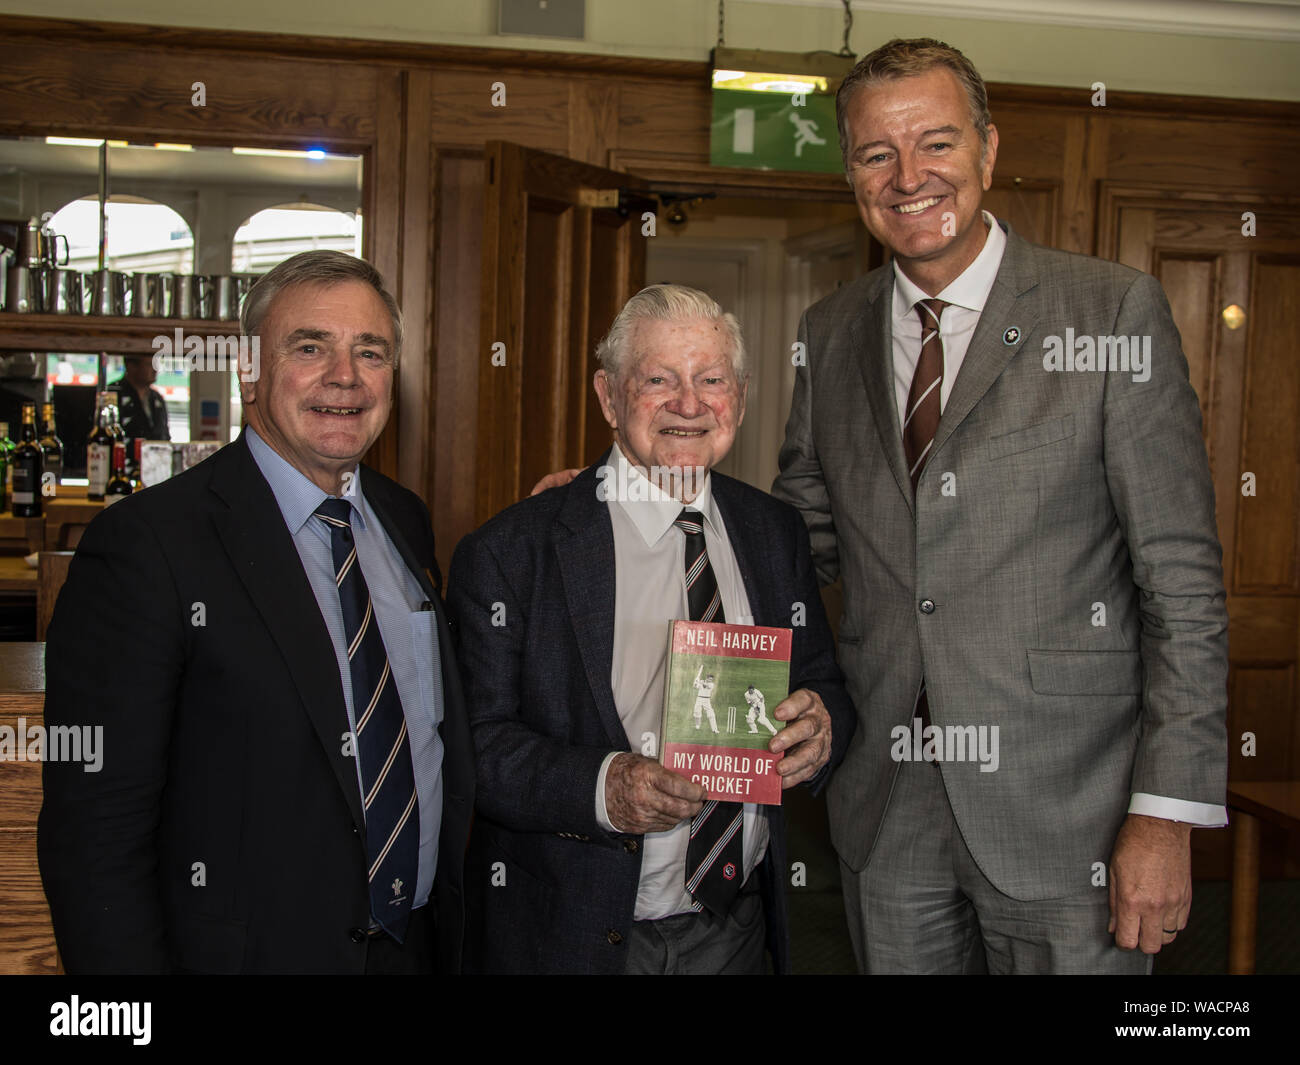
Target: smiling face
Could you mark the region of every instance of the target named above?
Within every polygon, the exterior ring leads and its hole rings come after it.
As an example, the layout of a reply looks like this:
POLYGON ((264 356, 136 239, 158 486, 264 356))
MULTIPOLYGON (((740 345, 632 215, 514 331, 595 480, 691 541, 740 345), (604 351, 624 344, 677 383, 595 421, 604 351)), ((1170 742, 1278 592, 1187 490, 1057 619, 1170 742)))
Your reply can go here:
POLYGON ((343 472, 352 470, 382 431, 390 412, 396 348, 392 320, 382 300, 371 286, 358 280, 328 284, 300 284, 288 286, 275 296, 260 327, 261 375, 256 381, 240 383, 246 420, 275 451, 327 493, 339 494, 343 472))
POLYGON ((738 379, 731 358, 726 333, 721 323, 701 318, 673 321, 642 319, 630 336, 625 361, 617 378, 610 378, 604 370, 597 371, 594 382, 603 412, 626 459, 646 473, 654 466, 709 470, 729 452, 744 414, 746 383, 738 379))
POLYGON ((873 236, 892 251, 905 274, 934 296, 978 256, 986 238, 980 208, 983 192, 990 188, 998 141, 996 128, 990 125, 987 147, 983 146, 972 121, 968 99, 954 73, 939 66, 924 73, 864 86, 848 101, 845 114, 849 175, 863 220, 873 236))

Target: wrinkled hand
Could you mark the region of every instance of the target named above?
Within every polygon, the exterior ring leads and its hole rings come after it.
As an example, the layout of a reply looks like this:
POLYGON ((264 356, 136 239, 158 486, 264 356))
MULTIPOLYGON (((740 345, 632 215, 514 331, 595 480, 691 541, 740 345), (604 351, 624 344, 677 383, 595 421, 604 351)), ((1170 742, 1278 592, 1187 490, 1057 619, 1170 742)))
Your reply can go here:
POLYGON ((1109 877, 1110 920, 1107 930, 1115 936, 1116 945, 1124 949, 1140 948, 1145 953, 1153 955, 1176 938, 1176 934, 1186 926, 1191 904, 1190 845, 1191 825, 1143 815, 1129 814, 1120 829, 1111 855, 1109 877))
POLYGON ((665 768, 657 762, 643 756, 624 752, 619 754, 610 764, 605 779, 606 812, 610 821, 619 831, 630 834, 665 831, 699 812, 707 795, 705 788, 665 768))
POLYGON ((777 771, 782 777, 782 789, 788 789, 814 776, 828 761, 831 753, 832 727, 830 716, 818 694, 808 689, 799 689, 791 694, 775 708, 774 717, 788 723, 768 744, 768 749, 774 753, 785 751, 785 755, 777 764, 777 771))
POLYGON ((548 474, 538 481, 529 494, 531 497, 553 487, 561 487, 568 484, 580 473, 582 469, 566 469, 548 474))

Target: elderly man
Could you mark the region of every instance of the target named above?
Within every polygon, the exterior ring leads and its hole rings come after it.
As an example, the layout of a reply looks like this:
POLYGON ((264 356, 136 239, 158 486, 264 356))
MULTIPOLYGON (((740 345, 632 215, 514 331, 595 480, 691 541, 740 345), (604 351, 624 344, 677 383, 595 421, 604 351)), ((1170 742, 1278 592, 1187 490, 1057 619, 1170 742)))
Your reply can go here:
POLYGON ((848 743, 853 719, 818 596, 805 529, 795 509, 709 469, 727 454, 744 412, 746 377, 738 323, 703 292, 667 285, 649 287, 628 301, 599 347, 594 386, 617 443, 603 459, 568 483, 511 507, 461 542, 453 560, 449 591, 479 761, 479 811, 469 875, 482 906, 483 959, 488 972, 664 973, 753 973, 765 971, 764 942, 779 972, 788 968, 784 883, 788 872, 780 807, 704 802, 705 790, 657 763, 669 620, 691 618, 793 628, 790 695, 773 712, 786 726, 770 742, 786 788, 805 782, 819 788, 848 743))
POLYGON ((91 776, 75 765, 47 764, 37 847, 62 959, 70 972, 259 972, 414 973, 459 970, 463 937, 462 878, 474 780, 469 731, 439 594, 430 517, 418 497, 358 462, 387 422, 402 331, 399 311, 374 267, 339 252, 295 255, 259 280, 243 307, 243 331, 260 338, 262 377, 242 384, 246 428, 238 440, 187 473, 119 503, 91 523, 74 559, 47 638, 48 722, 104 727, 103 771, 91 776))
POLYGON ((894 260, 808 309, 799 330, 808 358, 798 374, 775 493, 804 512, 822 580, 843 579, 840 656, 860 718, 855 741, 829 791, 830 817, 858 964, 870 972, 1147 972, 1153 955, 1185 926, 1190 905, 1189 838, 1192 826, 1224 825, 1226 622, 1213 498, 1197 402, 1165 296, 1155 279, 1122 266, 1030 245, 979 207, 999 150, 982 80, 961 52, 933 40, 892 41, 863 59, 844 81, 837 100, 846 166, 863 220, 894 260), (1063 357, 1064 336, 1087 344, 1063 357))

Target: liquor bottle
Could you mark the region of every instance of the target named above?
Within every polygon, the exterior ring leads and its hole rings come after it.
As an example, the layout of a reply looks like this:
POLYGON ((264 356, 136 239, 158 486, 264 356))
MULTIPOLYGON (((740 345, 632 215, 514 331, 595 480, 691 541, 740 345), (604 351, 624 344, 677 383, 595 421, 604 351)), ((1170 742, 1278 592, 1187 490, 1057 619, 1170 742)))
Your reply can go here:
POLYGON ((133 440, 134 460, 129 475, 134 490, 138 491, 144 487, 142 465, 142 452, 143 438, 136 438, 133 440))
POLYGON ((0 513, 8 510, 10 495, 9 477, 12 465, 12 452, 16 445, 8 438, 9 422, 0 422, 0 513))
POLYGON ((113 446, 112 474, 105 486, 104 504, 107 506, 131 494, 134 487, 126 475, 126 448, 124 442, 116 442, 113 446))
POLYGON ((116 413, 114 393, 100 392, 97 396, 95 424, 87 443, 88 485, 87 496, 88 500, 101 501, 105 498, 105 489, 111 473, 112 451, 116 439, 110 427, 115 421, 116 413))
POLYGON ((42 454, 38 442, 36 419, 36 407, 34 403, 27 403, 22 405, 22 423, 21 438, 14 455, 12 514, 16 517, 36 517, 42 514, 41 503, 42 454))
POLYGON ((43 408, 43 434, 39 442, 43 454, 44 472, 54 474, 54 485, 59 485, 62 481, 63 455, 64 451, 62 442, 57 435, 53 403, 44 403, 43 408))
POLYGON ((108 429, 113 435, 116 443, 120 443, 127 447, 126 458, 127 466, 129 471, 131 455, 130 445, 120 421, 119 393, 115 391, 106 392, 108 399, 108 404, 111 409, 111 421, 108 429))

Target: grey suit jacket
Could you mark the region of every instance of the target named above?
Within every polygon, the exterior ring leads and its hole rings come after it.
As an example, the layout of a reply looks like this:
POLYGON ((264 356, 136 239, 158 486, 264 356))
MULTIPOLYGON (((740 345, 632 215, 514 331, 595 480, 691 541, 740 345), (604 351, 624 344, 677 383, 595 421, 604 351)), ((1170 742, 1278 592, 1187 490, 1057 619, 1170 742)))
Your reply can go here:
POLYGON ((1020 899, 1053 898, 1086 888, 1094 862, 1106 862, 1133 792, 1222 805, 1226 786, 1226 617, 1213 496, 1197 401, 1164 293, 1153 277, 1112 263, 1030 245, 1008 230, 1005 256, 945 409, 914 500, 906 467, 892 379, 892 265, 882 267, 808 308, 800 327, 808 364, 799 370, 774 493, 804 513, 821 581, 844 578, 839 658, 860 718, 853 742, 828 792, 832 837, 841 858, 856 872, 866 864, 883 820, 896 770, 891 729, 909 723, 923 674, 935 725, 998 727, 999 768, 985 773, 973 759, 940 765, 956 821, 980 868, 1001 891, 1020 899), (1135 382, 1133 373, 1045 370, 1044 340, 1069 328, 1077 335, 1150 337, 1149 380, 1135 382))

